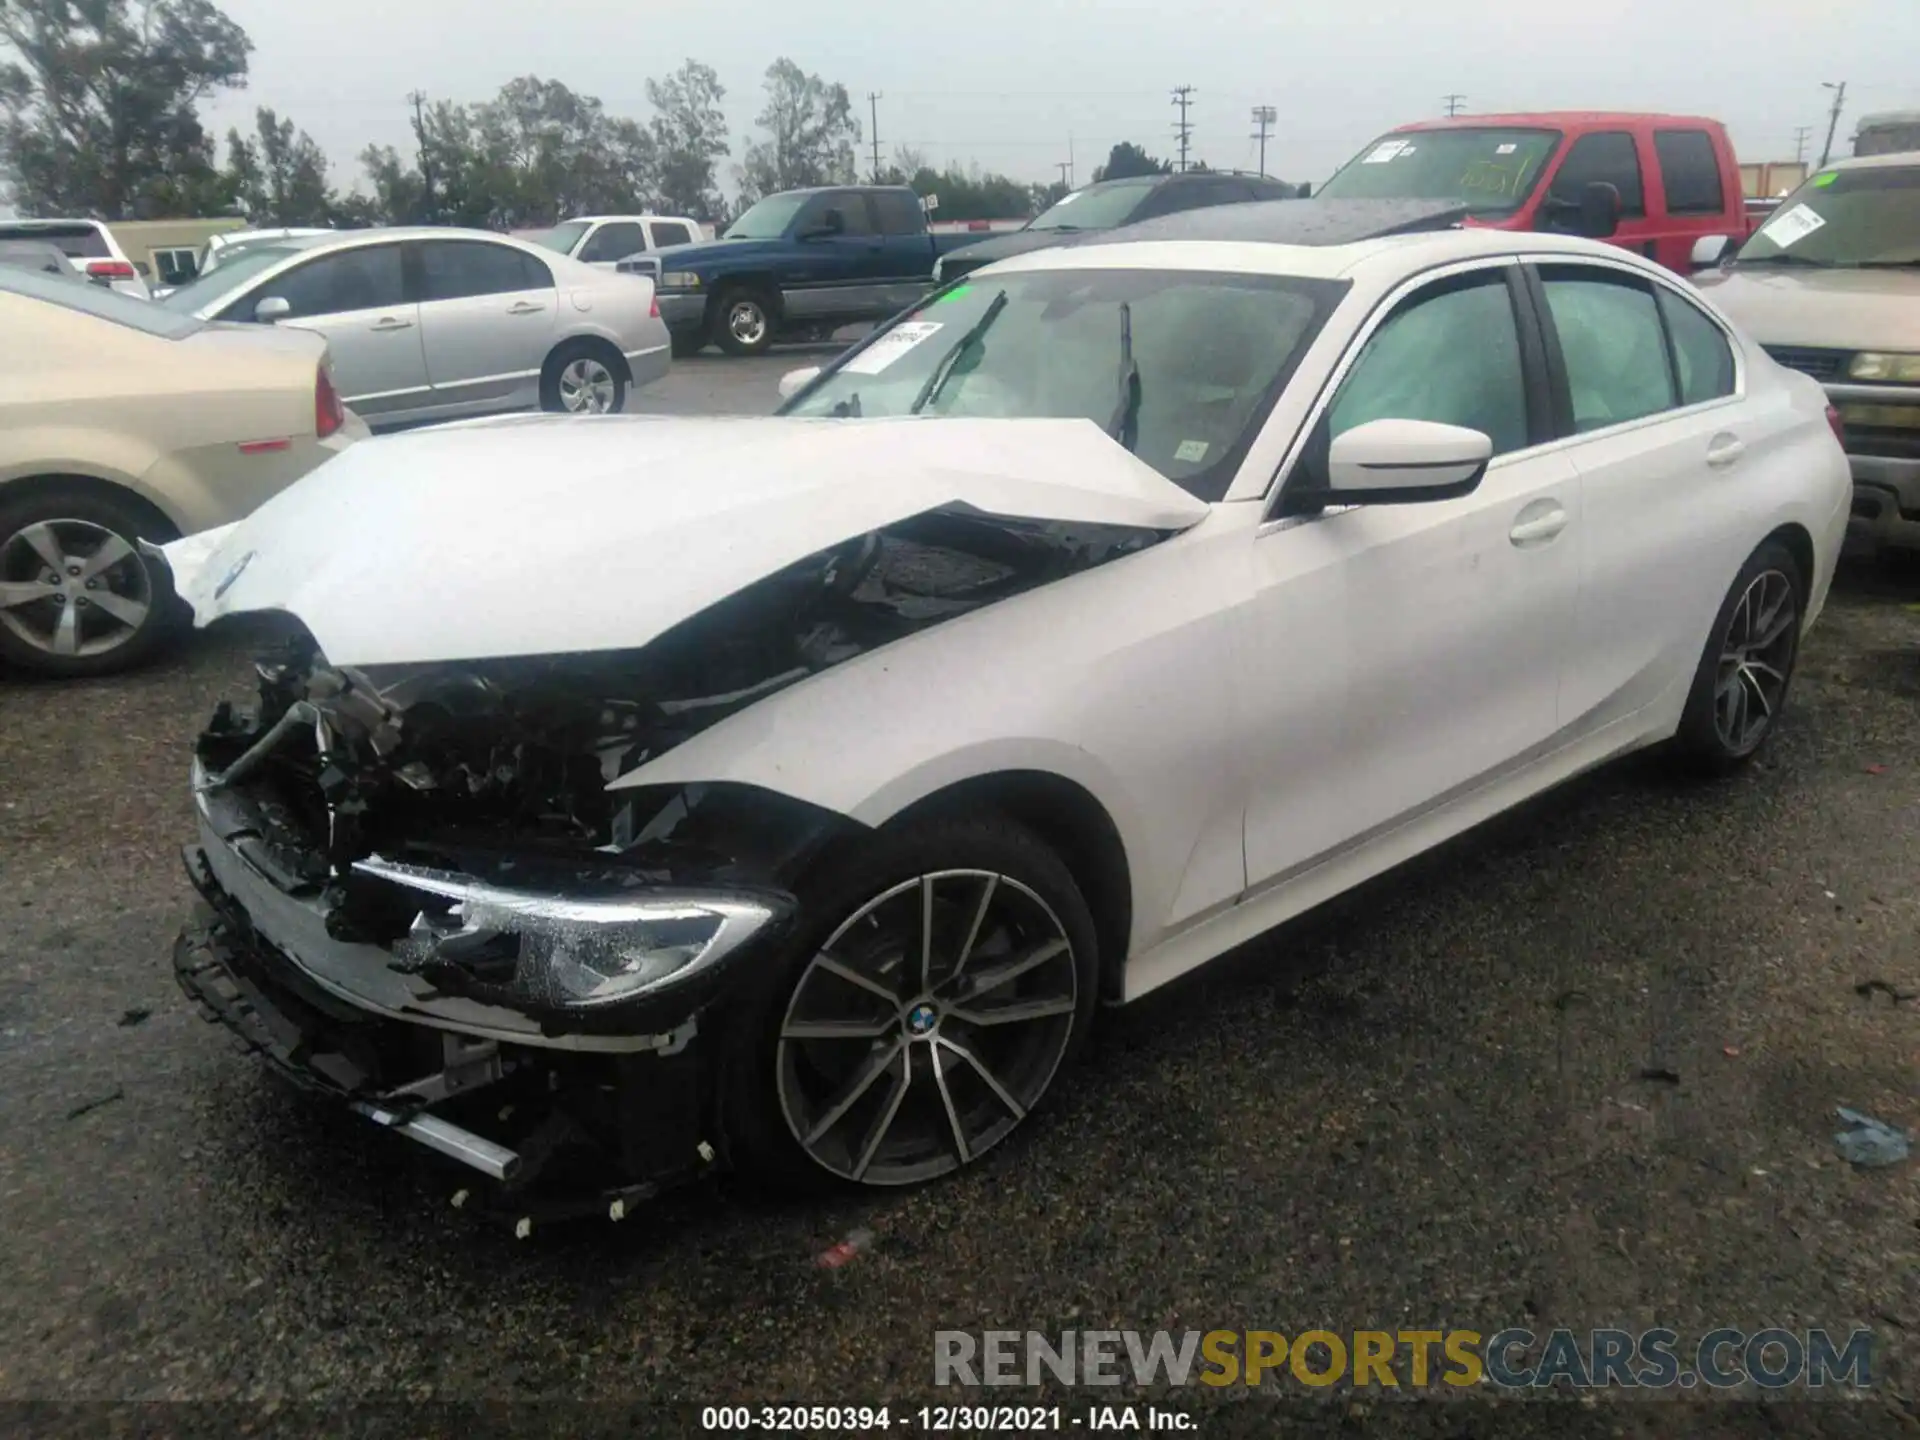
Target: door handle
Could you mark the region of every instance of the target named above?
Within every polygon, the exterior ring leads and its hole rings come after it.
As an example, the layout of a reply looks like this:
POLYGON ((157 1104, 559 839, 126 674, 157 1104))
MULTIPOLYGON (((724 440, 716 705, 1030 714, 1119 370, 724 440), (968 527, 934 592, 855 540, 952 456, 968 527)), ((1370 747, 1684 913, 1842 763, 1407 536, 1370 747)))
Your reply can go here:
POLYGON ((515 315, 522 315, 540 313, 544 313, 544 306, 538 304, 521 301, 511 307, 507 313, 515 315))
POLYGON ((1523 547, 1548 541, 1557 536, 1568 524, 1569 518, 1564 509, 1555 505, 1550 510, 1514 524, 1510 531, 1510 540, 1517 546, 1523 547))
POLYGON ((384 317, 370 328, 375 332, 390 332, 412 328, 413 322, 393 317, 384 317))
POLYGON ((1745 447, 1743 442, 1731 435, 1716 436, 1707 453, 1707 462, 1710 467, 1723 468, 1736 462, 1744 453, 1745 447))

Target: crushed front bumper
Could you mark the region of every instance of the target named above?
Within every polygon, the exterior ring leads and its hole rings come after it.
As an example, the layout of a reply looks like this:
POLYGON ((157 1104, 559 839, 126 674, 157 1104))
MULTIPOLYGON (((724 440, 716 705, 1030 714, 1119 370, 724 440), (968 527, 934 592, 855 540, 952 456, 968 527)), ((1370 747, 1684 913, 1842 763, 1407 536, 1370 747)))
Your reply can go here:
POLYGON ((218 877, 203 845, 185 851, 186 868, 201 902, 174 944, 176 983, 206 1018, 227 1028, 242 1046, 300 1089, 346 1105, 373 1122, 467 1167, 455 1203, 513 1222, 522 1235, 538 1220, 600 1213, 621 1219, 631 1206, 710 1169, 720 1157, 705 1137, 711 1087, 693 1019, 648 1049, 585 1053, 501 1040, 405 1020, 366 1008, 324 985, 263 933, 218 877))

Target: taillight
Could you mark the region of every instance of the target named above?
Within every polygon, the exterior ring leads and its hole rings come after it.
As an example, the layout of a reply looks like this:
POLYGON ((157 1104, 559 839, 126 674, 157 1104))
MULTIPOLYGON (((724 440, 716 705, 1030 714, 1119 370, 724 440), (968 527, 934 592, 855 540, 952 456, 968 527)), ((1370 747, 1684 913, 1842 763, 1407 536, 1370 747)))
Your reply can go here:
POLYGON ((326 370, 323 366, 317 372, 315 395, 315 426, 317 438, 324 440, 340 430, 345 424, 344 408, 326 370))
POLYGON ((125 261, 111 260, 94 260, 87 263, 86 272, 90 277, 111 280, 128 280, 136 278, 136 272, 133 266, 125 261))
POLYGON ((1837 441, 1844 447, 1846 439, 1844 421, 1838 407, 1830 403, 1826 408, 1826 417, 1830 427, 1837 441))
POLYGON ((658 302, 657 292, 651 297, 650 310, 650 318, 658 319, 661 315, 660 308, 658 302))

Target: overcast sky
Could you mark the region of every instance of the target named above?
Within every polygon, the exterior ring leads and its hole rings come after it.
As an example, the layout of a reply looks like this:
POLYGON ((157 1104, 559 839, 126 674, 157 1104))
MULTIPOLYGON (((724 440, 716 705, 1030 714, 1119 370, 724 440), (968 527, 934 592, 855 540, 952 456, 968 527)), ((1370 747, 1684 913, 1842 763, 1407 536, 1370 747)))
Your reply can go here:
POLYGON ((1134 140, 1161 155, 1172 151, 1173 85, 1193 85, 1194 157, 1220 168, 1253 168, 1250 107, 1271 103, 1278 111, 1267 170, 1288 179, 1321 180, 1373 136, 1397 123, 1440 114, 1447 92, 1464 93, 1466 111, 1592 108, 1681 110, 1725 119, 1743 160, 1792 159, 1797 126, 1813 127, 1810 156, 1818 158, 1831 98, 1822 81, 1850 82, 1836 154, 1845 154, 1852 121, 1871 111, 1920 107, 1920 0, 1619 0, 1559 6, 1540 0, 1353 0, 1288 5, 1279 0, 1207 0, 1171 5, 1130 0, 965 0, 690 0, 323 0, 220 0, 255 42, 250 86, 210 107, 217 134, 268 104, 310 132, 328 150, 340 185, 358 180, 357 152, 370 141, 410 147, 405 96, 415 88, 456 102, 486 99, 512 76, 533 73, 601 98, 611 113, 648 117, 643 83, 692 57, 714 66, 728 90, 726 113, 737 138, 725 184, 760 107, 761 72, 780 54, 850 90, 865 125, 867 91, 878 91, 882 153, 909 143, 938 163, 970 161, 1029 180, 1056 179, 1071 145, 1080 184, 1116 140, 1134 140))

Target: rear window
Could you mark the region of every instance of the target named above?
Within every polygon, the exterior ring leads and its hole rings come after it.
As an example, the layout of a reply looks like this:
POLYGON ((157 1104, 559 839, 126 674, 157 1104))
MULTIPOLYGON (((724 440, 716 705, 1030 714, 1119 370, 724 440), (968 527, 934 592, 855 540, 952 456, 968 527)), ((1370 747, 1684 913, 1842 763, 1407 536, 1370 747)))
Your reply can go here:
POLYGON ((54 244, 68 257, 74 259, 94 259, 111 257, 111 251, 103 231, 96 225, 76 223, 69 225, 0 225, 0 240, 42 241, 54 244))
POLYGON ((153 303, 120 294, 112 290, 17 267, 0 267, 0 290, 14 293, 171 341, 184 338, 205 328, 196 318, 153 303))
POLYGON ((1666 208, 1669 214, 1717 214, 1724 208, 1722 176, 1712 139, 1706 132, 1698 130, 1656 131, 1655 150, 1661 167, 1666 208))

